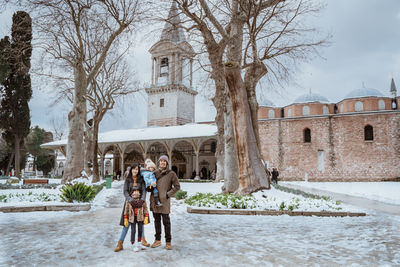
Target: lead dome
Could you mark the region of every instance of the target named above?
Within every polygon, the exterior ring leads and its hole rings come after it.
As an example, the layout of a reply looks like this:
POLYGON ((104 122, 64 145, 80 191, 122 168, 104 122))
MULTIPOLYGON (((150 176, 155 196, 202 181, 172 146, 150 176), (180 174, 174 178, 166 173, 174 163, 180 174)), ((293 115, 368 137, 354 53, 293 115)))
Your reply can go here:
POLYGON ((368 88, 362 87, 364 88, 357 89, 352 91, 348 94, 347 94, 345 98, 352 98, 369 97, 383 97, 383 94, 378 90, 372 88, 368 88))
POLYGON ((310 103, 314 102, 325 103, 329 103, 329 100, 325 97, 319 94, 315 93, 307 93, 309 94, 304 94, 296 98, 294 102, 292 103, 310 103))

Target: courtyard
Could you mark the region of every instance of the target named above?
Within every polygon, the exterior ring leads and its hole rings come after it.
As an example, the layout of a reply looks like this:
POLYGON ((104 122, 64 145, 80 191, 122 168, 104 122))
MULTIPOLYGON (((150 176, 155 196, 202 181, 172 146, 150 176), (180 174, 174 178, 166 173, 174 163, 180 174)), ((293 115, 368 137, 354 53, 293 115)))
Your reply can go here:
MULTIPOLYGON (((113 183, 113 188, 108 192, 103 204, 92 207, 91 211, 74 213, 65 211, 55 212, 0 213, 0 229, 2 240, 0 244, 0 266, 137 266, 141 265, 154 266, 245 266, 257 265, 268 266, 313 266, 317 265, 330 266, 375 266, 380 265, 395 266, 400 264, 400 217, 376 211, 361 209, 367 212, 366 217, 306 217, 272 216, 208 215, 190 214, 186 212, 187 205, 183 201, 173 200, 171 214, 173 251, 166 250, 164 240, 162 247, 150 248, 137 252, 133 251, 128 234, 122 251, 117 253, 113 251, 121 231, 119 222, 123 200, 122 191, 122 183, 113 183)), ((145 227, 146 240, 151 243, 154 239, 154 227, 151 215, 151 223, 145 227)), ((218 191, 220 184, 209 183, 201 186, 202 190, 213 192, 218 191)), ((182 189, 187 190, 191 185, 182 182, 182 189)))

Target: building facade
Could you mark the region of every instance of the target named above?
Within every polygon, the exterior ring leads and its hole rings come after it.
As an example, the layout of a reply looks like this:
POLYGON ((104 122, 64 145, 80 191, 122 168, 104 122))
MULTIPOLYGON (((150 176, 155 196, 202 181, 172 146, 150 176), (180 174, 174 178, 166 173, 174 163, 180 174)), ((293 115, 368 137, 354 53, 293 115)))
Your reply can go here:
POLYGON ((332 181, 375 181, 400 179, 400 112, 398 105, 400 98, 396 96, 396 88, 392 78, 390 97, 385 97, 377 90, 364 88, 350 92, 343 100, 337 103, 331 103, 325 98, 317 94, 307 94, 296 99, 293 104, 283 107, 273 107, 270 102, 260 107, 259 112, 259 126, 262 154, 267 165, 278 168, 281 178, 285 180, 332 181))

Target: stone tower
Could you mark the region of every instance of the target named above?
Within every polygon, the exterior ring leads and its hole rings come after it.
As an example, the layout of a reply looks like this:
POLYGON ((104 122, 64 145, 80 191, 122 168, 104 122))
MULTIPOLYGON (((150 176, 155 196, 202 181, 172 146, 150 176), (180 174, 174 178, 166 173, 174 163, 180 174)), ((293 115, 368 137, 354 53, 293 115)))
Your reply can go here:
POLYGON ((152 46, 149 51, 152 56, 152 71, 151 86, 145 90, 148 96, 147 126, 166 126, 179 125, 194 122, 195 98, 197 92, 192 89, 192 67, 194 54, 194 50, 186 40, 183 31, 179 26, 181 22, 175 3, 173 2, 159 41, 152 46))

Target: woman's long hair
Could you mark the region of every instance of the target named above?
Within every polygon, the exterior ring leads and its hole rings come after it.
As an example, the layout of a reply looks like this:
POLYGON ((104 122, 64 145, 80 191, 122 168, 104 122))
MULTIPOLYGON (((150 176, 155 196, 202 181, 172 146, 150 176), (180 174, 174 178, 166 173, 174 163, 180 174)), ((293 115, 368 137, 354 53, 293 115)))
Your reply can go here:
POLYGON ((136 182, 139 183, 143 181, 143 178, 140 173, 140 165, 136 163, 135 163, 130 166, 130 170, 128 174, 127 179, 128 180, 130 179, 133 183, 132 170, 135 169, 137 167, 138 167, 138 171, 137 178, 136 182))

